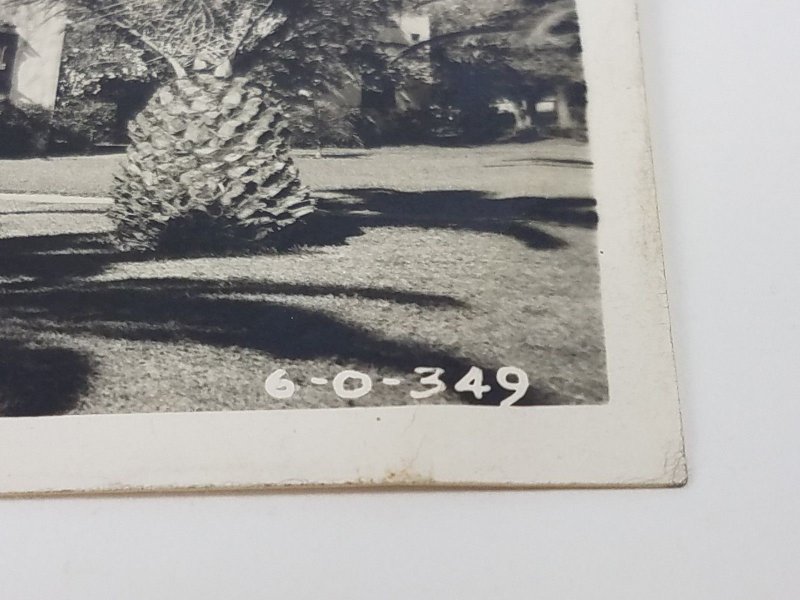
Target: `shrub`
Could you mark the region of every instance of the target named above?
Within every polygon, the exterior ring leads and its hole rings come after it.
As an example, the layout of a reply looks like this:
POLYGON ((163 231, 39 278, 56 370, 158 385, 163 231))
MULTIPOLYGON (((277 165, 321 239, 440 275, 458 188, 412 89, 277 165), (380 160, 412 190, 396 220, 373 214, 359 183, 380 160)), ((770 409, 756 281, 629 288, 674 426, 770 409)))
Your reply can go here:
POLYGON ((366 111, 358 126, 359 135, 368 146, 416 144, 422 143, 439 145, 458 144, 483 144, 506 138, 514 132, 514 116, 499 113, 491 107, 476 109, 463 109, 450 106, 435 105, 425 109, 393 112, 388 114, 382 114, 366 111))
POLYGON ((67 100, 56 107, 53 116, 50 140, 52 149, 73 152, 83 152, 89 150, 96 144, 113 142, 116 122, 116 108, 113 103, 81 98, 67 100))
POLYGON ((339 104, 335 99, 323 99, 303 103, 299 103, 289 107, 288 116, 292 125, 290 141, 292 146, 300 148, 335 147, 351 148, 364 146, 357 132, 357 126, 360 110, 339 104))
POLYGON ((429 109, 385 112, 373 110, 363 110, 358 126, 359 137, 369 146, 396 145, 402 145, 422 143, 429 143, 458 137, 461 133, 454 127, 454 122, 451 115, 435 106, 429 109))
POLYGON ((52 116, 51 112, 39 107, 33 106, 18 107, 7 100, 0 100, 0 156, 7 157, 19 157, 43 155, 47 152, 49 132, 52 116))
POLYGON ((8 101, 0 101, 0 156, 14 158, 44 155, 51 151, 66 152, 84 152, 92 148, 95 144, 113 141, 113 135, 116 117, 114 104, 80 99, 74 99, 59 105, 53 112, 37 106, 17 106, 8 101))

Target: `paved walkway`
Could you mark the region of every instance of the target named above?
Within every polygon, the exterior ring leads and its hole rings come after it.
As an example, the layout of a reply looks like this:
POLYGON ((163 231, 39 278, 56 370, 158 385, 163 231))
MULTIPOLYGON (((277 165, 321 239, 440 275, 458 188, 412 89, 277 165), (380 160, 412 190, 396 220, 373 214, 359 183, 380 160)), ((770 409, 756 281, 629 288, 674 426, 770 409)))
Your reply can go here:
POLYGON ((111 198, 106 196, 102 197, 84 196, 77 196, 54 194, 24 193, 0 193, 0 202, 24 202, 40 204, 77 204, 84 205, 91 204, 106 205, 112 202, 111 198))

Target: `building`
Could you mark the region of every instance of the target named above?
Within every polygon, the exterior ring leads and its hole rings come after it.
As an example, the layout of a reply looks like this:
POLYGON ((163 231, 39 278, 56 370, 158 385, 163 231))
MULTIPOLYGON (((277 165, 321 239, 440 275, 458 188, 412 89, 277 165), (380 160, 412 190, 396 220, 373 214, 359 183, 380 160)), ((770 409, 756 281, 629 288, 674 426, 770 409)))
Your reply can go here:
MULTIPOLYGON (((411 54, 402 61, 407 76, 401 81, 395 81, 384 72, 378 70, 366 76, 361 83, 354 83, 341 90, 337 90, 337 95, 345 105, 355 109, 359 108, 381 112, 416 110, 424 109, 429 104, 433 79, 433 74, 430 49, 423 46, 419 51, 411 54)), ((373 52, 376 64, 383 61, 388 70, 389 63, 413 46, 423 44, 431 39, 431 21, 430 16, 407 12, 394 15, 378 32, 374 42, 373 52)))
POLYGON ((55 107, 66 20, 64 16, 56 11, 42 6, 29 5, 12 7, 0 5, 0 98, 8 99, 16 105, 33 104, 48 108, 55 107))

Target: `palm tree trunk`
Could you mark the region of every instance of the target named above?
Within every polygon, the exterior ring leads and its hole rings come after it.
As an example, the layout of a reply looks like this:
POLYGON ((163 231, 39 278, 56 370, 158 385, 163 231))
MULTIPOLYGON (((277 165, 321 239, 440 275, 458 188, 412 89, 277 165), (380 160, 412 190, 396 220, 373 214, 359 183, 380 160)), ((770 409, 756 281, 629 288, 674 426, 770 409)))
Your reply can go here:
POLYGON ((225 79, 209 74, 197 74, 175 80, 158 90, 143 111, 129 126, 131 140, 125 165, 117 176, 110 216, 116 225, 115 242, 124 251, 185 251, 197 249, 242 247, 267 242, 270 235, 291 225, 314 210, 314 203, 306 189, 301 186, 298 171, 289 156, 285 142, 286 122, 279 107, 268 99, 264 89, 245 78, 225 79))

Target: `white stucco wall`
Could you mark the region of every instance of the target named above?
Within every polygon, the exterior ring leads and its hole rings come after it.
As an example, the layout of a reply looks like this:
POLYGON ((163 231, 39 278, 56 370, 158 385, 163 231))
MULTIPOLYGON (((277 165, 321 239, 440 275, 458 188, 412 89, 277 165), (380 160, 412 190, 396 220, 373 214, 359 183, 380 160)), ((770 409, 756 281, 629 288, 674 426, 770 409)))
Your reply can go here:
POLYGON ((411 13, 403 13, 396 19, 399 27, 403 34, 407 43, 411 44, 428 41, 431 37, 431 21, 429 16, 411 13))
POLYGON ((17 104, 35 104, 50 108, 55 104, 66 21, 65 17, 54 10, 36 6, 28 6, 11 8, 0 4, 0 21, 10 22, 15 25, 20 39, 12 77, 11 101, 17 104))

